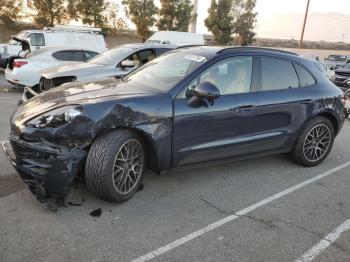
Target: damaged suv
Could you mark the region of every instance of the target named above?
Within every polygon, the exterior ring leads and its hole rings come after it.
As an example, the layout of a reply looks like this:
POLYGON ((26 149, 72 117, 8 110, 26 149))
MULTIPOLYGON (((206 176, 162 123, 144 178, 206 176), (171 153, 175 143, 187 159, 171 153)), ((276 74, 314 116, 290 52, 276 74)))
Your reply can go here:
POLYGON ((305 166, 319 165, 329 154, 335 137, 344 123, 344 112, 341 91, 323 76, 313 63, 292 53, 268 49, 252 48, 192 47, 173 50, 153 60, 123 79, 107 79, 94 82, 71 83, 51 90, 37 96, 23 104, 12 116, 10 142, 3 145, 6 154, 31 191, 43 202, 49 198, 64 199, 69 191, 75 176, 84 172, 88 190, 101 199, 117 202, 128 200, 141 186, 146 165, 157 172, 231 159, 239 159, 286 152, 298 163, 305 166))

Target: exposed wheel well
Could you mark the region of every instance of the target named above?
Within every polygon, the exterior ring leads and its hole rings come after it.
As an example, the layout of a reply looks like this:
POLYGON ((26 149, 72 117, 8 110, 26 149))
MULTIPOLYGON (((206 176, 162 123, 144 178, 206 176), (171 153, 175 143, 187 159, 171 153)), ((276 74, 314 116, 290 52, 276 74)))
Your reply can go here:
POLYGON ((334 133, 337 134, 338 132, 338 128, 339 128, 337 120, 332 114, 327 112, 322 112, 324 113, 321 113, 315 116, 321 116, 327 118, 333 125, 334 129, 334 133))

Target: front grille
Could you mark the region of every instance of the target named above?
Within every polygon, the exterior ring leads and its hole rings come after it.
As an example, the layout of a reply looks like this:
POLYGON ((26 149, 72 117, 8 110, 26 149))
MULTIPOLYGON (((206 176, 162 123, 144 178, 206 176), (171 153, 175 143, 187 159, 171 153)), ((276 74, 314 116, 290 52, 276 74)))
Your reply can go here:
POLYGON ((350 72, 336 72, 336 75, 350 77, 350 72))
POLYGON ((39 84, 40 88, 41 91, 45 91, 49 90, 53 87, 53 83, 52 79, 47 79, 44 77, 43 76, 40 80, 39 84))
POLYGON ((65 83, 71 82, 77 79, 76 78, 75 76, 65 76, 63 77, 58 77, 50 79, 47 79, 44 77, 41 78, 39 83, 41 91, 46 91, 51 89, 52 88, 56 87, 65 83))

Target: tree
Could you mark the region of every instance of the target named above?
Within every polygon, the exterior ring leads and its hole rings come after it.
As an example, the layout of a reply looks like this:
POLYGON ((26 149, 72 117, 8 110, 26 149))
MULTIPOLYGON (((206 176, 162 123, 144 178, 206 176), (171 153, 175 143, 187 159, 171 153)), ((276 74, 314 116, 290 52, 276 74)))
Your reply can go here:
POLYGON ((236 36, 236 43, 240 44, 244 46, 251 44, 253 42, 255 34, 253 30, 256 21, 256 17, 257 13, 253 12, 256 4, 256 0, 234 0, 232 8, 233 15, 235 19, 234 20, 234 28, 233 32, 236 36))
POLYGON ((106 17, 106 13, 109 7, 109 3, 105 0, 80 0, 77 4, 77 8, 80 15, 81 21, 82 19, 83 24, 93 25, 95 27, 99 27, 104 28, 106 25, 107 21, 106 17))
POLYGON ((22 6, 22 1, 14 0, 0 0, 0 21, 4 23, 6 25, 12 28, 15 27, 16 22, 20 17, 20 13, 22 6))
POLYGON ((155 15, 157 14, 158 10, 153 1, 154 0, 123 0, 122 3, 126 6, 125 10, 127 17, 129 17, 134 24, 135 24, 137 33, 142 39, 144 42, 150 33, 150 28, 155 24, 156 20, 155 15))
POLYGON ((190 23, 192 22, 195 17, 192 13, 194 6, 192 5, 190 0, 160 0, 161 5, 161 9, 159 11, 159 15, 160 17, 158 21, 157 26, 159 30, 183 31, 188 31, 190 23))
POLYGON ((60 23, 68 21, 69 17, 67 13, 67 10, 65 6, 65 1, 63 0, 29 0, 28 3, 29 7, 32 8, 35 13, 36 14, 32 17, 34 18, 34 23, 38 24, 39 25, 48 27, 49 26, 53 26, 56 24, 60 24, 60 23))
POLYGON ((213 33, 215 41, 219 44, 224 45, 228 45, 231 41, 231 35, 233 31, 233 25, 232 21, 233 19, 231 11, 232 11, 232 0, 218 0, 218 4, 216 0, 212 0, 210 7, 208 10, 208 17, 204 20, 205 24, 209 31, 213 33))

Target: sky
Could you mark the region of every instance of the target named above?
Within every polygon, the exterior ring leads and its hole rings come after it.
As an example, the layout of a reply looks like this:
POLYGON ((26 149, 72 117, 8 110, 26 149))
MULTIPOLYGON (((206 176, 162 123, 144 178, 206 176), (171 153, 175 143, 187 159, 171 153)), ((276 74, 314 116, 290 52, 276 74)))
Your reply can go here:
MULTIPOLYGON (((280 38, 289 39, 299 39, 306 6, 307 0, 256 0, 257 24, 256 22, 255 31, 258 37, 280 38)), ((350 42, 350 0, 310 0, 309 15, 305 33, 304 39, 309 40, 341 41, 350 42)), ((211 0, 198 0, 198 10, 197 33, 208 33, 204 23, 211 0)), ((120 5, 121 0, 113 0, 120 5)), ((159 6, 159 0, 155 0, 155 4, 159 6)), ((133 29, 133 26, 129 21, 129 27, 133 29)))

